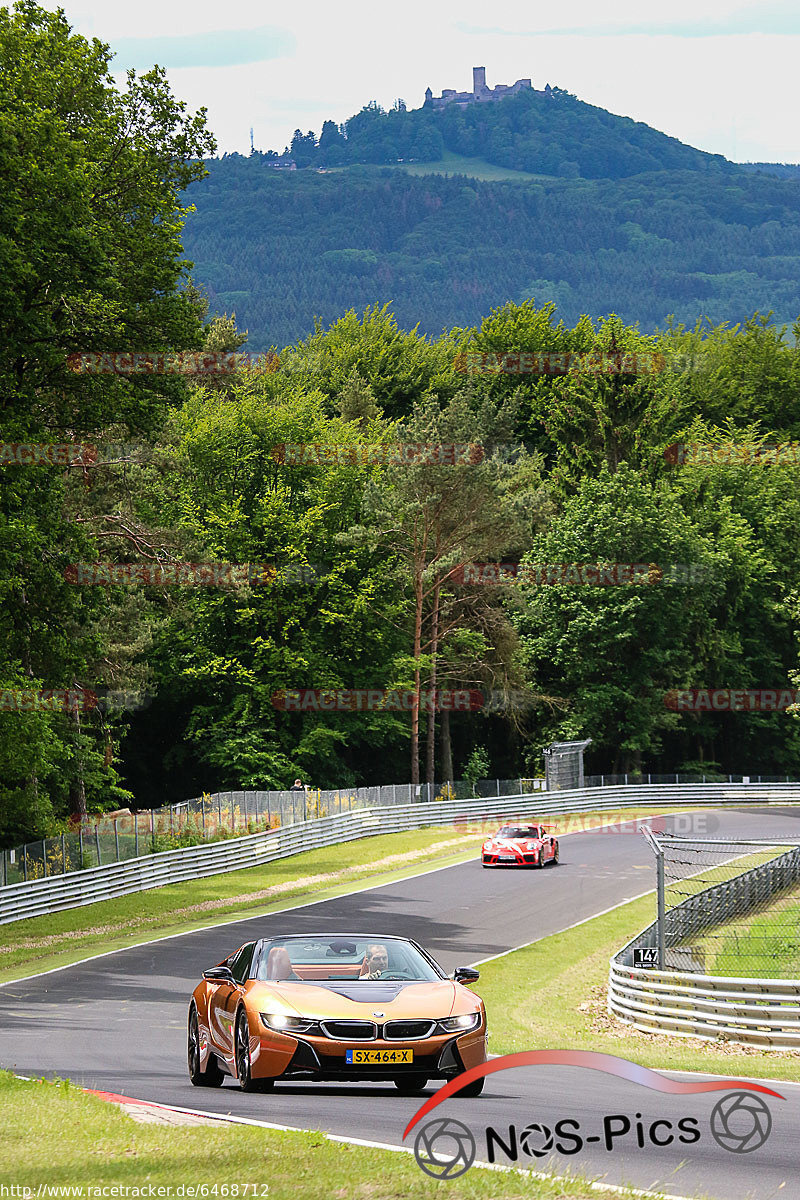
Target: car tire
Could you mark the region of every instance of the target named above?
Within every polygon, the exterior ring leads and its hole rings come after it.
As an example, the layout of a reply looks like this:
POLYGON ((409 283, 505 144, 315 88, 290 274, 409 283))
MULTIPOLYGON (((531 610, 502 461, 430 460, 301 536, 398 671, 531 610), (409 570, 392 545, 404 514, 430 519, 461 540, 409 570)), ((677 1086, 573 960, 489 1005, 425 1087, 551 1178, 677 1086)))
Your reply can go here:
POLYGON ((195 1087, 220 1087, 223 1081, 224 1075, 215 1056, 210 1053, 207 1065, 204 1071, 200 1069, 200 1050, 199 1027, 196 1008, 192 1006, 189 1017, 188 1034, 188 1062, 190 1082, 195 1087))
POLYGON ((555 843, 553 856, 551 862, 552 860, 552 865, 557 866, 559 863, 559 844, 557 840, 555 843))
POLYGON ((467 1098, 475 1098, 481 1095, 484 1088, 485 1076, 481 1076, 460 1089, 457 1095, 467 1098))
POLYGON ((406 1076, 395 1077, 394 1084, 401 1094, 414 1095, 422 1092, 429 1082, 428 1076, 420 1075, 408 1075, 406 1076))
POLYGON ((274 1086, 274 1079, 254 1079, 251 1070, 251 1064, 249 1038, 249 1027, 245 1009, 241 1007, 236 1020, 234 1044, 237 1078, 241 1090, 250 1093, 254 1093, 271 1091, 274 1086))
POLYGON ((544 864, 544 859, 542 851, 540 850, 536 861, 534 864, 534 869, 539 869, 543 868, 544 864))

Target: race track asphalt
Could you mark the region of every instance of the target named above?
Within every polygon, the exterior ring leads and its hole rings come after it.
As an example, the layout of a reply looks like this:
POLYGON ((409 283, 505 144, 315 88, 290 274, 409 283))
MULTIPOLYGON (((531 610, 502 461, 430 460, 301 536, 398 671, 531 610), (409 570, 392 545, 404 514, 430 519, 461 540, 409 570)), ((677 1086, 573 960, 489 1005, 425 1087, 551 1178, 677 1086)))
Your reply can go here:
MULTIPOLYGON (((142 1099, 401 1145, 403 1129, 422 1101, 401 1096, 391 1084, 345 1085, 279 1084, 271 1095, 246 1095, 230 1080, 219 1090, 191 1088, 186 1071, 185 1035, 188 998, 201 973, 248 939, 274 934, 350 930, 411 936, 425 946, 448 972, 553 933, 654 888, 654 858, 643 837, 586 832, 561 839, 561 865, 540 871, 482 870, 477 860, 349 895, 127 949, 0 988, 0 1065, 24 1075, 59 1075, 85 1086, 142 1099)), ((573 1171, 596 1178, 687 1196, 702 1194, 727 1200, 800 1197, 800 1086, 776 1085, 786 1100, 768 1099, 773 1125, 768 1142, 754 1153, 734 1153, 720 1147, 709 1134, 709 1114, 722 1093, 672 1097, 594 1070, 551 1066, 517 1068, 490 1076, 480 1099, 448 1099, 435 1113, 465 1122, 476 1138, 478 1159, 487 1159, 485 1128, 491 1126, 508 1140, 508 1127, 577 1119, 582 1136, 596 1139, 575 1155, 519 1155, 518 1166, 573 1171), (653 1146, 646 1132, 656 1118, 676 1121, 693 1116, 699 1118, 700 1141, 693 1145, 653 1146), (605 1149, 603 1117, 627 1115, 632 1131, 605 1149), (637 1145, 636 1120, 645 1128, 644 1148, 637 1145)), ((800 808, 741 809, 731 808, 706 814, 722 835, 744 837, 800 836, 800 808)))

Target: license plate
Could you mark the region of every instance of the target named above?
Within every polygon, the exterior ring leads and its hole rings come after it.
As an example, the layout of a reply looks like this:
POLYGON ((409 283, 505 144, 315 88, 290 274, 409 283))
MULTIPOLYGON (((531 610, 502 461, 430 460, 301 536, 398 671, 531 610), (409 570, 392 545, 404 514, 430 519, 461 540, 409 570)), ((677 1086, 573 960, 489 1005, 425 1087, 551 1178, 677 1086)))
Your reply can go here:
POLYGON ((502 862, 512 862, 516 861, 516 856, 512 855, 499 855, 498 860, 502 862))
POLYGON ((352 1048, 346 1050, 346 1064, 405 1064, 413 1062, 413 1051, 409 1049, 370 1049, 352 1048))

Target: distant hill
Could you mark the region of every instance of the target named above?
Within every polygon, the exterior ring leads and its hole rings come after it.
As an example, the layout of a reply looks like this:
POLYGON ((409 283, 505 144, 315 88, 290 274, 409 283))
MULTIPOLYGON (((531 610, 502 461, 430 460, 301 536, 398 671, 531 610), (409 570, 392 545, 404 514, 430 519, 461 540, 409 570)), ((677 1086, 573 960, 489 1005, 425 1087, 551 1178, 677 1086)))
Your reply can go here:
POLYGON ((789 323, 800 315, 800 168, 783 164, 736 164, 692 148, 641 123, 603 111, 555 88, 551 97, 525 90, 496 102, 407 110, 401 103, 388 113, 371 103, 341 126, 326 120, 320 134, 295 132, 289 156, 268 152, 210 160, 208 178, 191 186, 187 198, 198 210, 188 218, 183 241, 215 312, 234 311, 254 350, 287 345, 309 332, 315 317, 331 323, 347 309, 391 302, 399 324, 437 334, 446 326, 469 326, 507 299, 553 300, 565 321, 611 312, 651 329, 671 315, 690 325, 700 318, 735 323, 762 309, 789 323))
POLYGON ((766 163, 762 162, 748 163, 739 164, 745 170, 763 173, 783 178, 800 178, 800 164, 766 163))
POLYGON ((724 172, 736 169, 722 156, 700 151, 641 123, 583 102, 558 87, 547 95, 527 89, 498 101, 409 110, 399 106, 387 113, 373 102, 341 125, 326 120, 318 139, 313 132, 296 131, 290 152, 298 167, 358 164, 384 165, 401 161, 439 161, 445 151, 483 159, 498 166, 538 174, 590 178, 619 178, 660 170, 690 170, 724 172))

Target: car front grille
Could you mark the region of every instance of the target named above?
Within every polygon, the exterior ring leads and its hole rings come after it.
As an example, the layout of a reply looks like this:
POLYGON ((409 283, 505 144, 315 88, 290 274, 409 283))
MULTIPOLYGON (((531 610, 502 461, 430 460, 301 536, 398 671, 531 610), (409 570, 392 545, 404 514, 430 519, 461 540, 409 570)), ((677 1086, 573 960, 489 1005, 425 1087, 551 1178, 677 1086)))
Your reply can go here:
POLYGON ((394 1020, 386 1023, 384 1027, 384 1040, 408 1040, 423 1039, 431 1035, 435 1027, 435 1022, 424 1020, 394 1020))
POLYGON ((351 1020, 332 1020, 321 1022, 321 1027, 325 1035, 331 1039, 354 1041, 367 1041, 376 1040, 377 1034, 377 1027, 375 1022, 351 1020))

